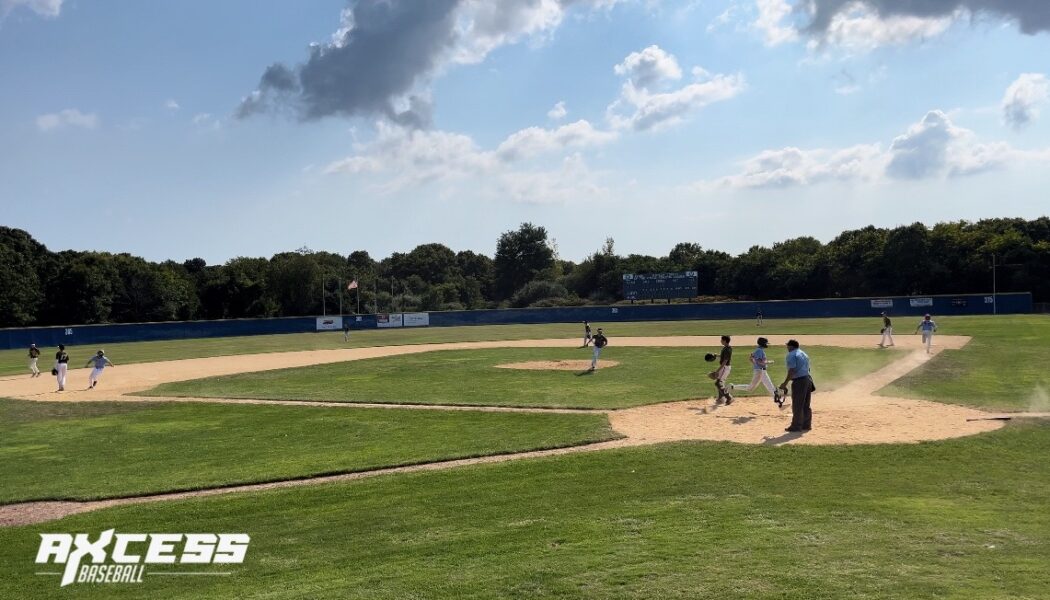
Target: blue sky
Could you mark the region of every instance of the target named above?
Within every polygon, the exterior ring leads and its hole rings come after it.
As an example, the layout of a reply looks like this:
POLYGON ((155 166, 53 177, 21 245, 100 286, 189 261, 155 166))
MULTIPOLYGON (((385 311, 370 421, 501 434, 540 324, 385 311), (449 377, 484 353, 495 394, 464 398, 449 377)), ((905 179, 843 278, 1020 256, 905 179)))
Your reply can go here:
POLYGON ((499 234, 527 220, 547 227, 564 259, 580 260, 612 236, 618 253, 664 254, 680 240, 734 253, 805 234, 827 241, 843 229, 1000 216, 1036 217, 1045 214, 1050 171, 1050 8, 1016 0, 931 0, 920 15, 905 0, 812 0, 725 0, 674 2, 667 0, 386 0, 111 2, 80 0, 0 0, 0 224, 27 230, 51 249, 126 251, 154 260, 202 257, 214 265, 236 256, 263 256, 304 246, 346 254, 362 248, 379 258, 429 241, 492 254, 499 234))

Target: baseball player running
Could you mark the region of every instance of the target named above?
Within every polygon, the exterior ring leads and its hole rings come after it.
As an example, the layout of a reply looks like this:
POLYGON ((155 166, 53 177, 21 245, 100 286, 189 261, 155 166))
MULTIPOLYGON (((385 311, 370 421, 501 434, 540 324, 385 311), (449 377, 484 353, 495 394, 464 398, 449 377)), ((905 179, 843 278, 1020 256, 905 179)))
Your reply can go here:
POLYGON ((608 339, 604 336, 602 328, 597 328, 597 334, 593 336, 592 340, 594 344, 592 362, 589 371, 593 371, 596 369, 599 358, 603 348, 608 344, 608 339))
POLYGON ((880 349, 889 346, 894 347, 892 323, 891 319, 887 316, 886 312, 882 312, 881 314, 883 322, 882 332, 881 330, 882 337, 879 345, 880 349))
POLYGON ((586 347, 593 339, 591 327, 587 321, 583 322, 585 328, 582 347, 586 347))
POLYGON ((916 328, 915 332, 918 333, 921 329, 922 333, 922 341, 926 348, 927 354, 930 354, 931 350, 933 334, 937 331, 937 325, 932 319, 930 314, 926 314, 921 322, 916 328))
POLYGON ((753 376, 750 384, 728 384, 729 391, 742 390, 749 392, 754 390, 760 385, 764 386, 772 395, 774 402, 781 407, 783 406, 783 399, 778 391, 774 386, 767 372, 767 366, 773 362, 767 359, 765 350, 768 348, 768 340, 762 336, 757 339, 757 348, 750 354, 749 359, 752 365, 753 372, 753 376))
POLYGON ((90 359, 85 366, 91 366, 93 363, 94 367, 89 376, 89 388, 93 388, 97 385, 98 379, 106 366, 114 366, 112 362, 105 356, 104 351, 100 349, 97 352, 95 356, 90 359))

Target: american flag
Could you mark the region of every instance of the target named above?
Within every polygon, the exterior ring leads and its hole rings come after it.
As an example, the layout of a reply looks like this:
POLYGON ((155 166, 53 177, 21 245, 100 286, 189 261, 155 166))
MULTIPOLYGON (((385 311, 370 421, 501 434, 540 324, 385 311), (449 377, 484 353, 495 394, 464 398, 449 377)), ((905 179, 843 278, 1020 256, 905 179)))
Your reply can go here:
POLYGON ((358 287, 358 283, 356 279, 354 279, 348 283, 347 289, 350 290, 357 289, 358 287))

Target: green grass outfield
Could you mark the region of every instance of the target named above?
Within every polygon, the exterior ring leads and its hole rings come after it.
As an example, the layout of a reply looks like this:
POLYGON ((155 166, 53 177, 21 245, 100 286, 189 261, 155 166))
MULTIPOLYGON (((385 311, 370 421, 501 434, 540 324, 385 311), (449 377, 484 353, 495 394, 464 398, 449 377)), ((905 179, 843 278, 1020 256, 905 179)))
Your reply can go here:
MULTIPOLYGON (((998 410, 1050 409, 1050 402, 1044 401, 1050 386, 1050 371, 1045 364, 1050 352, 1050 315, 1013 315, 1009 316, 937 317, 941 334, 969 335, 975 338, 968 347, 958 351, 947 351, 885 391, 890 394, 964 404, 998 410)), ((506 340, 538 338, 577 338, 581 332, 580 325, 566 324, 485 326, 363 331, 353 333, 349 345, 342 342, 342 333, 333 332, 112 344, 106 344, 106 352, 118 364, 281 351, 465 341, 506 340)), ((764 327, 758 329, 752 320, 597 323, 606 327, 615 344, 615 336, 716 335, 727 333, 735 336, 738 348, 759 334, 876 334, 881 324, 878 318, 793 319, 767 319, 764 327)), ((27 373, 24 350, 0 350, 0 377, 27 373)), ((911 334, 918 319, 897 317, 894 321, 898 336, 911 334)), ((74 364, 87 359, 96 347, 70 346, 74 364)), ((48 368, 52 349, 44 348, 43 366, 48 368)))
MULTIPOLYGON (((590 360, 590 349, 542 348, 470 350, 450 350, 287 369, 265 371, 162 384, 146 394, 174 396, 315 400, 323 401, 592 408, 619 408, 714 395, 714 385, 704 374, 715 366, 700 359, 702 350, 676 347, 658 348, 608 347, 601 357, 621 364, 591 373, 584 371, 531 370, 496 368, 500 364, 547 360, 590 360)), ((860 375, 869 373, 904 355, 897 350, 849 349, 807 346, 814 366, 814 376, 821 389, 831 389, 860 375)), ((752 372, 746 358, 748 349, 738 348, 731 382, 750 383, 752 372)), ((776 360, 770 374, 778 385, 787 373, 776 350, 769 355, 776 360)))
MULTIPOLYGON (((342 332, 326 332, 105 344, 104 348, 113 361, 124 364, 191 358, 290 351, 452 342, 557 338, 582 338, 582 325, 575 322, 532 325, 502 325, 364 330, 353 332, 349 343, 344 343, 342 332)), ((760 334, 793 334, 812 333, 849 334, 877 334, 881 326, 879 318, 863 319, 818 319, 766 320, 764 328, 757 328, 753 320, 673 321, 606 323, 593 322, 594 327, 603 326, 614 341, 617 336, 723 335, 745 336, 749 345, 760 334)), ((0 376, 28 374, 26 350, 0 350, 0 376)), ((96 352, 97 346, 66 344, 72 358, 71 364, 83 364, 96 352)), ((43 347, 40 364, 49 368, 56 348, 43 347)), ((908 323, 898 323, 898 330, 906 328, 908 323)))
POLYGON ((1050 423, 1016 423, 991 434, 935 443, 844 447, 769 447, 707 442, 681 443, 378 478, 359 482, 119 508, 90 513, 43 525, 0 530, 0 598, 436 598, 727 598, 782 599, 1045 598, 1050 585, 1050 460, 1050 423), (135 585, 78 585, 60 590, 57 576, 34 576, 43 569, 33 563, 41 532, 99 532, 112 526, 123 532, 247 532, 253 537, 243 566, 194 566, 193 571, 234 571, 230 577, 150 577, 135 585))
POLYGON ((441 460, 572 445, 615 438, 604 415, 508 413, 369 408, 354 409, 265 405, 121 403, 61 404, 0 399, 0 503, 39 499, 88 499, 276 480, 441 460))

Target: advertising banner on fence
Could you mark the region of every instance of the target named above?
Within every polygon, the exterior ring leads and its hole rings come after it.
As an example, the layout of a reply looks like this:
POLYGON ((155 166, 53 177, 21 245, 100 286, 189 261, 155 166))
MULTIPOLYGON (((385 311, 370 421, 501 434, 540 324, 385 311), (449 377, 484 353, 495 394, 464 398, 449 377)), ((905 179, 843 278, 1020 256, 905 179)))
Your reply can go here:
POLYGON ((893 299, 872 299, 870 302, 872 308, 893 308, 893 299))
POLYGON ((403 316, 401 313, 387 314, 382 313, 376 315, 377 328, 394 328, 403 326, 403 316))
POLYGON ((403 318, 403 327, 422 327, 429 326, 429 313, 404 313, 403 318))
POLYGON ((318 317, 316 320, 316 331, 337 331, 342 329, 342 317, 318 317))
POLYGON ((933 299, 928 297, 922 298, 910 298, 909 301, 911 307, 933 307, 933 299))

